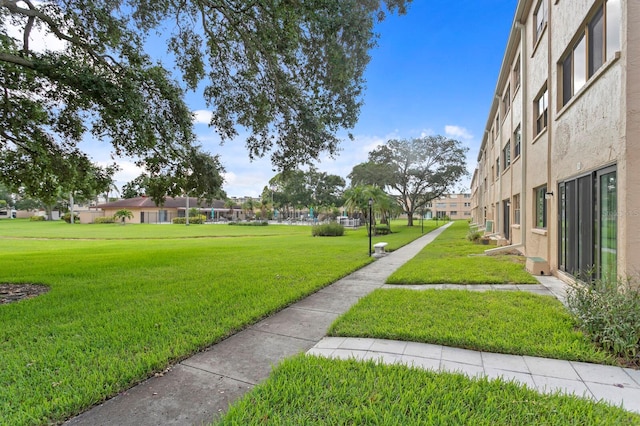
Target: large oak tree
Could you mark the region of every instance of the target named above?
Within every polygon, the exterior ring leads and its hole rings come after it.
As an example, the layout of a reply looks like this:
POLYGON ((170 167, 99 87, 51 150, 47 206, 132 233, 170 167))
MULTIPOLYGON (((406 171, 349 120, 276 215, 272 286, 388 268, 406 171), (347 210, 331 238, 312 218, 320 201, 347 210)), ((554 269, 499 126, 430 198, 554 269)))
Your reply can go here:
MULTIPOLYGON (((0 0, 0 163, 8 160, 30 163, 54 173, 53 162, 87 155, 75 148, 88 134, 111 144, 114 155, 132 156, 148 173, 151 196, 177 195, 186 188, 206 197, 214 196, 223 170, 218 158, 198 148, 192 128, 192 113, 182 99, 186 90, 202 89, 212 116, 210 124, 225 142, 238 136, 240 128, 248 130, 246 144, 250 158, 268 155, 277 169, 284 170, 318 158, 321 152, 336 153, 339 141, 336 131, 355 126, 364 86, 363 73, 369 59, 369 49, 375 44, 374 23, 384 17, 384 11, 404 13, 408 0, 84 0, 0 0), (146 45, 154 41, 166 42, 176 69, 175 75, 145 52, 146 45), (36 28, 65 43, 64 50, 35 50, 30 37, 36 28)), ((27 177, 20 183, 24 188, 38 185, 27 177)), ((0 180, 8 173, 0 167, 0 180)))
MULTIPOLYGON (((369 153, 369 167, 386 169, 382 174, 385 178, 384 187, 398 194, 398 201, 408 215, 408 226, 413 226, 413 214, 423 208, 430 201, 452 191, 461 178, 469 174, 466 168, 466 155, 468 148, 463 146, 459 141, 441 136, 427 136, 408 140, 391 140, 369 153)), ((362 164, 358 173, 364 176, 362 164)))

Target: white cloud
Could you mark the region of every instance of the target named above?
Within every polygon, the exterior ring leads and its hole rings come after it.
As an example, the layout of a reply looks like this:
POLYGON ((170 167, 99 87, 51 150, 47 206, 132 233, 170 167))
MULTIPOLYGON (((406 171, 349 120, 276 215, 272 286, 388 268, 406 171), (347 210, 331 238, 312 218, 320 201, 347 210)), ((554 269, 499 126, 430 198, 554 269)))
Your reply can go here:
POLYGON ((445 132, 447 136, 468 140, 473 138, 473 136, 466 128, 454 125, 445 125, 445 132))
POLYGON ((194 119, 194 123, 199 124, 209 124, 211 120, 213 115, 211 111, 205 110, 195 110, 194 112, 193 110, 194 119))
POLYGON ((423 138, 429 136, 434 136, 435 134, 435 132, 431 129, 425 129, 420 132, 420 138, 423 138))
MULTIPOLYGON (((133 161, 120 159, 118 159, 114 162, 116 162, 119 168, 119 170, 115 173, 113 177, 115 185, 121 190, 124 184, 126 184, 136 178, 143 173, 144 169, 136 165, 133 161)), ((114 161, 97 161, 97 164, 102 167, 113 165, 114 161)))

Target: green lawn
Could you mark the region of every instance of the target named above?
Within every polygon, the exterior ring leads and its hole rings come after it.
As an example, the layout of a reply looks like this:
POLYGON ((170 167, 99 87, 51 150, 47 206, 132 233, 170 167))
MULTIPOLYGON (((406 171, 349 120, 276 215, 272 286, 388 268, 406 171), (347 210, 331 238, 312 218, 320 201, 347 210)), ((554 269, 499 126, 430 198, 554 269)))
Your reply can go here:
POLYGON ((331 326, 329 336, 366 337, 422 342, 489 352, 535 356, 598 363, 613 363, 612 359, 575 328, 574 322, 562 304, 554 298, 522 292, 510 292, 498 291, 478 292, 458 290, 429 290, 421 291, 397 289, 387 290, 379 289, 363 298, 331 326))
MULTIPOLYGON (((217 424, 224 425, 373 424, 395 425, 418 424, 473 425, 526 424, 581 425, 585 424, 640 425, 640 416, 606 404, 559 394, 541 394, 521 385, 500 380, 472 379, 456 374, 431 372, 400 365, 383 365, 370 361, 324 359, 311 356, 299 356, 283 362, 273 371, 268 380, 237 401, 217 424)), ((399 289, 380 289, 363 298, 332 325, 329 334, 335 336, 367 337, 431 343, 484 351, 536 356, 601 363, 614 363, 613 359, 575 329, 575 324, 561 303, 553 298, 523 292, 439 290, 416 291, 399 289)), ((428 282, 434 263, 435 282, 454 282, 447 273, 457 263, 463 265, 453 268, 462 283, 477 273, 484 283, 492 271, 477 272, 480 267, 475 258, 468 262, 466 254, 477 254, 486 247, 472 246, 463 239, 466 234, 466 223, 455 223, 404 269, 418 268, 418 282, 428 282)), ((506 273, 507 283, 523 275, 522 266, 506 273)), ((482 267, 502 268, 509 260, 491 258, 496 262, 482 267)), ((518 282, 532 281, 518 278, 518 282)))
POLYGON ((387 283, 394 284, 427 284, 442 283, 465 284, 502 284, 511 283, 534 284, 538 282, 524 270, 524 258, 520 256, 501 255, 491 256, 485 256, 484 251, 495 246, 478 245, 469 241, 465 238, 469 229, 467 221, 456 221, 441 234, 435 241, 424 248, 419 254, 396 271, 388 278, 387 283))
MULTIPOLYGON (((222 225, 70 225, 60 222, 0 221, 0 282, 45 284, 51 288, 48 293, 33 299, 0 306, 0 423, 14 425, 59 422, 127 388, 152 374, 311 293, 370 262, 366 230, 348 230, 346 236, 335 238, 311 237, 311 227, 293 226, 237 227, 222 225)), ((374 237, 374 242, 384 240, 394 249, 420 236, 420 228, 396 225, 392 236, 374 237)))
POLYGON ((459 374, 438 373, 400 366, 350 360, 332 360, 309 356, 298 356, 283 362, 274 370, 268 380, 255 388, 240 401, 236 403, 218 424, 223 425, 488 425, 640 425, 640 417, 621 409, 575 397, 556 394, 544 395, 519 385, 501 380, 471 379, 459 374))

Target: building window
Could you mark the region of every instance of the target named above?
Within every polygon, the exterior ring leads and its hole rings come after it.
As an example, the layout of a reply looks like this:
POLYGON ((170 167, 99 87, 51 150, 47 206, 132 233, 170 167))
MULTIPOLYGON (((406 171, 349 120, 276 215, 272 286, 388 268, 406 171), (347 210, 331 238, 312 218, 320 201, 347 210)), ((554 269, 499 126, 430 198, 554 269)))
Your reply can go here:
POLYGON ((611 59, 620 48, 620 38, 621 16, 621 11, 620 0, 608 0, 606 3, 605 13, 606 31, 606 58, 611 59))
POLYGON ((450 213, 450 217, 453 216, 457 216, 458 214, 458 212, 456 211, 451 211, 450 213))
POLYGON ((547 225, 547 206, 546 197, 547 187, 543 186, 535 189, 535 198, 536 202, 535 207, 535 213, 536 223, 535 227, 541 229, 546 229, 547 225))
POLYGON ((507 141, 507 143, 503 149, 503 153, 502 151, 503 157, 504 168, 505 170, 510 166, 511 162, 511 150, 510 141, 507 141))
POLYGON ((604 41, 605 37, 604 30, 604 15, 603 8, 599 8, 594 16, 587 25, 587 30, 589 43, 588 72, 588 76, 589 78, 603 65, 605 56, 605 45, 604 41))
POLYGON ((465 198, 471 198, 471 194, 466 193, 462 196, 465 198))
POLYGON ((471 207, 471 203, 466 202, 465 204, 464 202, 464 207, 471 207))
POLYGON ((598 8, 596 12, 580 31, 578 40, 562 59, 560 63, 562 91, 562 106, 566 105, 569 101, 604 64, 605 58, 610 59, 620 48, 620 0, 608 0, 605 5, 598 8))
POLYGON ((545 83, 545 85, 539 96, 535 98, 534 105, 534 111, 536 119, 536 135, 540 134, 544 130, 546 129, 547 125, 548 96, 547 88, 545 83))
POLYGON ((511 98, 510 87, 508 86, 503 97, 502 103, 503 113, 503 118, 507 116, 505 115, 509 112, 511 104, 511 98))
POLYGON ((520 224, 520 196, 521 195, 517 194, 513 196, 513 201, 512 199, 513 204, 514 224, 520 224))
POLYGON ((521 79, 520 72, 520 57, 518 57, 515 64, 513 71, 513 80, 514 94, 520 85, 520 77, 521 79))
POLYGON ((541 35, 546 25, 547 20, 547 16, 548 0, 540 0, 535 11, 534 16, 536 24, 535 38, 534 42, 537 42, 541 35))
POLYGON ((497 138, 499 134, 499 117, 500 117, 499 113, 497 113, 495 121, 495 130, 496 128, 495 134, 495 138, 497 138))
POLYGON ((500 174, 500 159, 499 156, 496 160, 496 164, 495 168, 496 174, 496 178, 498 178, 500 174))
POLYGON ((451 203, 450 202, 449 207, 457 208, 457 203, 451 203))
POLYGON ((446 203, 436 203, 436 209, 446 209, 446 203))
POLYGON ((514 158, 517 158, 521 153, 521 128, 519 124, 514 132, 514 158))

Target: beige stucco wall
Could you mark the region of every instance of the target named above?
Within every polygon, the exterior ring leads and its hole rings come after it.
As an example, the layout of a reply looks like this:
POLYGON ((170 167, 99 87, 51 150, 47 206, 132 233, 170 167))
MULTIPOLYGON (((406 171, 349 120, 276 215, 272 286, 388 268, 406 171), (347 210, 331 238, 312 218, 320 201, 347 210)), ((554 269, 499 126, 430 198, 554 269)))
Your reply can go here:
POLYGON ((495 124, 495 100, 487 120, 487 130, 481 149, 483 153, 478 164, 477 177, 472 188, 475 215, 481 220, 485 206, 488 219, 497 220, 497 229, 501 230, 502 201, 520 193, 522 226, 511 227, 511 243, 526 242, 526 255, 543 257, 548 260, 553 270, 557 268, 558 224, 558 182, 612 165, 617 165, 618 189, 618 272, 640 269, 640 150, 637 144, 640 139, 640 1, 623 0, 622 44, 618 59, 608 60, 566 106, 562 106, 559 92, 561 87, 559 61, 577 40, 577 35, 600 2, 593 0, 549 1, 549 22, 539 41, 534 40, 535 24, 534 13, 537 0, 521 0, 518 4, 519 20, 524 23, 524 39, 515 41, 513 29, 507 51, 513 53, 511 58, 505 57, 496 96, 501 99, 509 79, 504 77, 506 71, 511 73, 516 58, 520 55, 523 74, 520 90, 510 85, 513 96, 509 114, 501 119, 498 139, 492 140, 491 129, 495 124), (522 158, 513 158, 510 168, 503 172, 497 181, 491 170, 508 139, 514 147, 512 135, 519 123, 522 127, 522 158), (554 195, 547 203, 547 230, 535 230, 535 188, 544 184, 554 195), (549 95, 547 130, 535 136, 534 101, 546 81, 549 95))
POLYGON ((622 177, 619 188, 618 231, 619 240, 618 255, 619 263, 618 272, 622 274, 639 274, 640 268, 640 122, 640 1, 623 1, 623 6, 627 9, 623 16, 627 15, 627 21, 623 20, 623 33, 627 36, 622 38, 623 58, 623 63, 626 67, 626 74, 622 80, 623 90, 627 93, 622 99, 623 104, 621 109, 626 112, 625 123, 625 132, 626 150, 623 155, 625 159, 618 168, 618 176, 622 177))

